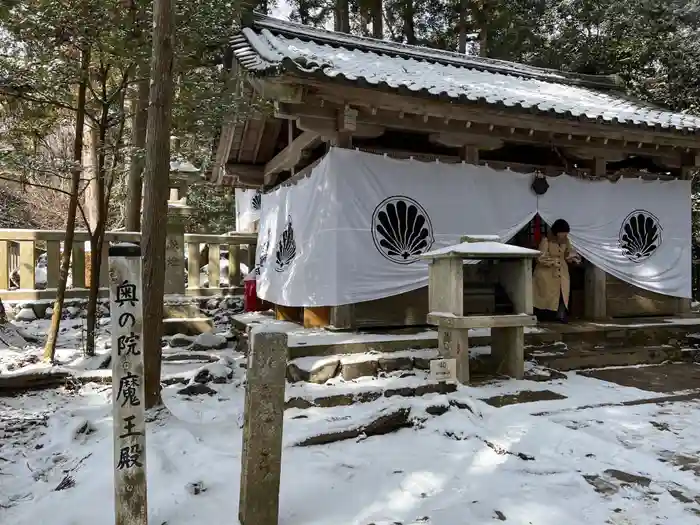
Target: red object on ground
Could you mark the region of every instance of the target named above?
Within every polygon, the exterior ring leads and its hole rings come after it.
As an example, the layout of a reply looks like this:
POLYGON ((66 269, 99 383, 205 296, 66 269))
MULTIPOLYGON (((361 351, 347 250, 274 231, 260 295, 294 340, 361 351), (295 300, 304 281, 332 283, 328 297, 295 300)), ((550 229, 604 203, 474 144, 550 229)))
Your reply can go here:
POLYGON ((255 276, 252 272, 244 280, 244 312, 252 312, 261 311, 262 307, 261 302, 257 296, 256 280, 255 276))

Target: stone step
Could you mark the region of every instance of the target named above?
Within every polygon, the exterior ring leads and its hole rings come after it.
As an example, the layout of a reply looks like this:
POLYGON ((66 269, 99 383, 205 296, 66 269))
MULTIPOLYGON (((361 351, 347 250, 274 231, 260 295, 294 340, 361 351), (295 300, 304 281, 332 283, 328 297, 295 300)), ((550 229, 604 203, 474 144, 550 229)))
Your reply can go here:
POLYGON ((431 360, 438 358, 438 349, 425 349, 423 350, 410 350, 391 352, 368 352, 360 354, 342 354, 323 357, 302 357, 289 361, 287 368, 287 380, 293 383, 301 381, 322 384, 333 378, 338 377, 345 381, 349 381, 368 376, 373 377, 398 371, 409 371, 415 368, 421 370, 429 370, 431 360))
POLYGON ((391 376, 380 378, 372 378, 366 377, 359 381, 344 381, 337 377, 334 384, 318 385, 312 385, 308 383, 299 383, 288 385, 285 405, 285 409, 304 409, 316 407, 325 408, 372 402, 381 398, 400 397, 419 397, 430 394, 445 394, 454 392, 458 389, 455 383, 436 382, 429 379, 427 373, 420 371, 403 373, 393 372, 391 376))
POLYGON ((537 326, 542 330, 536 332, 526 333, 526 344, 533 346, 560 343, 567 344, 569 348, 604 345, 644 346, 663 345, 671 343, 686 343, 689 336, 696 332, 700 331, 700 326, 695 319, 679 319, 664 321, 654 320, 631 322, 627 321, 599 323, 573 323, 565 325, 554 325, 542 324, 537 326))
POLYGON ((164 335, 174 335, 178 334, 191 335, 198 335, 202 333, 209 332, 213 329, 213 322, 211 318, 205 317, 197 317, 195 318, 167 318, 163 320, 163 327, 164 335))
POLYGON ((165 303, 164 306, 164 318, 175 318, 179 319, 194 318, 201 318, 204 314, 198 305, 191 303, 169 304, 165 303))
POLYGON ((617 366, 631 366, 645 364, 660 364, 668 361, 675 362, 692 362, 696 351, 672 345, 650 345, 648 346, 630 346, 595 348, 584 350, 571 350, 555 351, 547 350, 543 351, 539 348, 530 350, 528 358, 543 366, 560 371, 564 371, 617 366))
MULTIPOLYGON (((350 381, 367 377, 383 377, 394 372, 425 371, 430 370, 430 361, 439 358, 437 348, 396 352, 368 352, 361 354, 343 354, 320 357, 305 357, 290 360, 287 367, 287 380, 291 383, 304 382, 322 384, 335 378, 345 381, 350 381)), ((619 344, 601 346, 584 345, 572 350, 562 343, 556 343, 525 348, 525 359, 548 369, 560 372, 564 371, 615 366, 632 366, 642 364, 658 364, 666 362, 692 362, 698 351, 671 345, 639 346, 630 347, 619 344)), ((498 363, 492 358, 489 347, 470 348, 470 375, 473 380, 502 377, 498 363)), ((540 380, 548 380, 532 376, 525 379, 540 380)))
MULTIPOLYGON (((353 354, 347 354, 316 358, 307 357, 289 361, 287 369, 287 380, 291 383, 312 383, 321 385, 333 379, 344 381, 351 381, 364 378, 385 377, 396 372, 428 373, 430 366, 430 361, 440 358, 437 349, 425 349, 400 352, 353 354)), ((488 347, 470 348, 470 383, 474 384, 499 378, 508 378, 499 373, 497 364, 492 362, 488 347)), ((562 374, 554 370, 550 369, 537 374, 526 372, 525 379, 536 381, 545 381, 562 378, 562 374)))
MULTIPOLYGON (((696 324, 678 322, 674 323, 652 322, 647 323, 641 322, 637 324, 621 323, 600 324, 540 325, 534 330, 525 332, 525 344, 529 346, 539 346, 563 344, 572 350, 586 350, 597 347, 658 346, 669 344, 700 344, 700 337, 694 339, 692 333, 700 331, 700 327, 696 324)), ((436 348, 438 344, 436 332, 425 329, 418 330, 414 329, 372 333, 346 333, 340 334, 329 331, 311 334, 303 343, 295 342, 295 337, 290 335, 290 345, 288 353, 290 359, 317 356, 330 356, 338 354, 364 353, 371 350, 385 353, 410 350, 436 348)), ((469 347, 490 346, 491 338, 487 330, 476 330, 469 334, 469 347)))

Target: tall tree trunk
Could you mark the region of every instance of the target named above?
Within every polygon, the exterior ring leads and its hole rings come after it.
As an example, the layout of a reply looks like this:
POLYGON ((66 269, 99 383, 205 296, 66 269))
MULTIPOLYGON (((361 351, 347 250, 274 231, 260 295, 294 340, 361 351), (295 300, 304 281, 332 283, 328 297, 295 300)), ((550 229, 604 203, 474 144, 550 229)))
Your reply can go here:
POLYGON ((482 57, 488 57, 488 4, 487 0, 482 0, 481 9, 481 25, 479 39, 479 55, 482 57))
POLYGON ((308 0, 300 0, 298 3, 298 9, 299 19, 302 24, 306 25, 310 25, 310 8, 308 0))
POLYGON ((460 0, 459 15, 459 25, 458 29, 459 35, 458 52, 462 54, 466 54, 467 30, 467 20, 468 0, 460 0))
MULTIPOLYGON (((125 224, 127 231, 141 231, 141 215, 143 184, 142 178, 145 160, 144 155, 148 114, 149 82, 150 67, 147 60, 140 58, 137 64, 135 74, 137 81, 137 88, 131 100, 132 120, 132 144, 133 152, 130 159, 129 172, 127 178, 127 200, 125 224)), ((133 26, 132 33, 135 41, 144 41, 144 35, 147 30, 148 20, 142 3, 132 2, 133 26)))
POLYGON ((351 32, 350 31, 349 14, 349 0, 336 0, 336 21, 335 25, 336 31, 347 33, 351 32))
POLYGON ((102 260, 101 256, 104 244, 105 232, 105 223, 102 217, 100 217, 90 238, 91 250, 90 256, 91 268, 89 287, 89 293, 86 316, 86 336, 85 355, 90 356, 95 356, 95 342, 97 319, 97 307, 99 295, 99 288, 102 260))
POLYGON ((169 186, 170 137, 173 90, 173 37, 174 15, 170 0, 155 0, 153 10, 153 46, 150 78, 152 79, 148 115, 144 180, 144 207, 142 249, 144 262, 143 271, 143 282, 149 285, 142 290, 144 319, 143 325, 146 407, 149 408, 160 404, 161 339, 163 322, 164 274, 167 210, 169 186))
POLYGON ((84 171, 84 178, 88 178, 88 184, 84 193, 84 210, 90 231, 94 230, 97 220, 99 204, 98 189, 98 159, 100 146, 99 137, 100 133, 98 129, 92 126, 88 126, 88 132, 85 137, 87 138, 85 162, 83 163, 84 171))
POLYGON ((403 21, 404 22, 403 27, 404 36, 407 44, 415 45, 416 43, 414 19, 415 17, 415 11, 414 0, 404 0, 403 21))
POLYGON ((134 113, 132 127, 132 140, 135 150, 130 162, 127 186, 128 192, 126 226, 127 231, 141 231, 142 179, 144 164, 144 149, 146 141, 146 132, 148 117, 148 106, 149 90, 148 67, 144 65, 138 68, 137 74, 140 79, 136 95, 132 101, 132 106, 134 113))
POLYGON ((90 243, 91 247, 90 260, 90 273, 89 292, 86 319, 86 334, 85 355, 90 356, 95 356, 95 338, 97 318, 97 306, 102 257, 101 256, 106 223, 105 202, 105 193, 106 175, 105 171, 106 139, 109 111, 109 104, 105 100, 102 105, 102 111, 99 128, 91 128, 91 134, 92 147, 96 150, 94 176, 92 181, 95 205, 94 223, 90 225, 90 243))
POLYGON ((55 356, 56 340, 58 335, 70 264, 74 235, 80 188, 83 147, 83 136, 85 121, 86 94, 88 78, 89 58, 89 50, 83 49, 81 55, 81 81, 78 88, 78 95, 76 117, 74 147, 73 154, 74 166, 71 179, 71 190, 67 214, 66 227, 56 299, 53 306, 53 312, 44 352, 44 359, 54 362, 55 356))
POLYGON ((372 15, 373 37, 377 39, 383 39, 383 13, 382 0, 373 0, 372 7, 372 15))

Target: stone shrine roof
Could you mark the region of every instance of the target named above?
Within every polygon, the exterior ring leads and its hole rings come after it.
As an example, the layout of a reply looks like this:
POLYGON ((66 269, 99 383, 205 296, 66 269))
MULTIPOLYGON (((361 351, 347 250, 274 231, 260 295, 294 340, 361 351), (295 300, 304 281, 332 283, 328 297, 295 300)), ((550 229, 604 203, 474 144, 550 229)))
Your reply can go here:
POLYGON ((470 259, 489 259, 512 258, 535 258, 542 254, 540 251, 499 242, 489 241, 478 241, 476 242, 466 242, 434 250, 426 253, 420 256, 421 259, 457 258, 470 259))

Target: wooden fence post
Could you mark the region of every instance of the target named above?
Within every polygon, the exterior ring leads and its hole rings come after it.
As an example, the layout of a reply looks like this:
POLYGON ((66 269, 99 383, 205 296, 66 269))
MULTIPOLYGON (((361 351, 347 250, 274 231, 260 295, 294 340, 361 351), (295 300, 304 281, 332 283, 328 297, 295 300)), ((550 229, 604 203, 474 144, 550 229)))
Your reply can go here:
POLYGON ((229 288, 238 287, 242 286, 240 266, 240 246, 231 244, 229 246, 229 288))
POLYGON ((142 274, 141 251, 138 245, 122 243, 109 248, 109 274, 112 352, 112 399, 113 405, 115 525, 147 525, 146 447, 144 398, 144 368, 142 334, 143 313, 142 308, 142 274))
POLYGON ((248 358, 244 419, 240 493, 239 518, 241 525, 278 525, 279 507, 279 493, 281 466, 284 402, 286 379, 287 347, 287 334, 257 328, 251 331, 251 343, 248 358))

